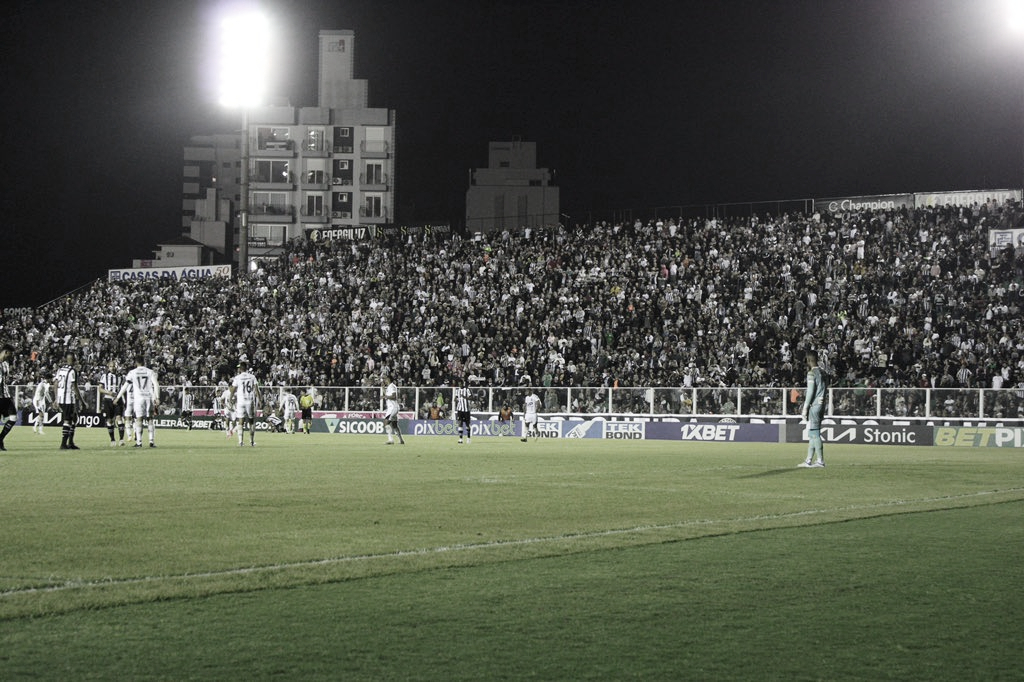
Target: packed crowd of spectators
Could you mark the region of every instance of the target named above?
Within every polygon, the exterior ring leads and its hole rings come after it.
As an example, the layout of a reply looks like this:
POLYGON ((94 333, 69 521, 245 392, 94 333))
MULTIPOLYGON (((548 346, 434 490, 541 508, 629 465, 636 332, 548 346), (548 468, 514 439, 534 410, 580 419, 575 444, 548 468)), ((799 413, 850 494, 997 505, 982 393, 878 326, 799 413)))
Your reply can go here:
POLYGON ((1024 382, 1023 254, 1010 249, 992 256, 987 245, 989 228, 1020 225, 1022 214, 1017 206, 980 205, 975 207, 656 221, 500 232, 478 239, 294 242, 277 260, 260 260, 258 271, 237 279, 102 281, 39 309, 4 311, 2 334, 25 350, 13 363, 13 378, 25 384, 53 375, 66 348, 77 351, 85 375, 98 374, 112 358, 125 370, 141 351, 166 384, 213 385, 231 375, 242 357, 265 382, 293 386, 378 386, 381 370, 389 369, 401 384, 432 386, 468 379, 482 386, 793 386, 803 384, 802 350, 818 348, 837 384, 903 387, 1009 387, 1024 382))

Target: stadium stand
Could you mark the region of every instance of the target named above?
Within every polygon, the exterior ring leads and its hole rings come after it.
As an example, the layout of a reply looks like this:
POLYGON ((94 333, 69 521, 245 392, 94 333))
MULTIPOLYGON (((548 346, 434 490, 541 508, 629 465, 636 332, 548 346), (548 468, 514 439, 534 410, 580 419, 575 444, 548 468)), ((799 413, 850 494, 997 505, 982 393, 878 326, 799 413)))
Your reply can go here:
POLYGON ((480 241, 461 238, 292 243, 277 261, 260 261, 259 270, 238 280, 102 281, 39 309, 6 310, 0 319, 5 337, 24 348, 11 373, 26 382, 52 374, 66 347, 78 349, 85 375, 97 374, 110 357, 125 361, 142 350, 165 383, 212 385, 230 375, 241 357, 268 383, 291 385, 375 386, 383 366, 395 371, 404 384, 439 385, 466 375, 485 386, 782 386, 803 384, 802 349, 817 347, 839 386, 924 387, 1024 387, 1024 326, 1021 314, 1024 256, 1011 250, 990 257, 987 236, 990 226, 1019 226, 1022 215, 1018 206, 981 206, 649 222, 499 233, 480 241))

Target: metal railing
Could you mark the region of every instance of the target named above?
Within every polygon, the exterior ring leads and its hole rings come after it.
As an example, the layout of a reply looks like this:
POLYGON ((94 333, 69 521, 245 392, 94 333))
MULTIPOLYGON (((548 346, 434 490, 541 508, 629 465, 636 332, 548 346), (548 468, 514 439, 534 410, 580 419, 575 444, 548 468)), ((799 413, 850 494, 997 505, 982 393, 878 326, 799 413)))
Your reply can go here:
MULTIPOLYGON (((544 414, 706 417, 711 418, 781 418, 799 416, 803 397, 803 388, 712 387, 672 388, 544 387, 478 387, 470 389, 472 409, 476 413, 495 413, 505 404, 517 412, 521 410, 524 398, 534 392, 542 399, 544 414)), ((899 389, 854 387, 830 389, 828 414, 833 417, 896 419, 912 421, 931 419, 997 419, 1024 422, 1024 388, 998 389, 899 389)), ((336 387, 312 387, 317 411, 378 412, 384 409, 383 391, 380 386, 336 387)), ((399 387, 399 394, 403 409, 425 419, 436 406, 446 416, 451 416, 452 387, 399 387)), ((224 386, 191 386, 195 410, 210 409, 215 398, 223 392, 224 386)), ((179 385, 161 386, 161 411, 172 415, 180 405, 183 387, 179 385)), ((263 388, 265 409, 276 407, 281 394, 288 390, 297 396, 311 388, 307 386, 267 386, 263 388)), ((11 386, 17 407, 31 409, 34 385, 11 386)), ((99 412, 101 396, 97 387, 85 384, 82 392, 87 404, 99 412)))

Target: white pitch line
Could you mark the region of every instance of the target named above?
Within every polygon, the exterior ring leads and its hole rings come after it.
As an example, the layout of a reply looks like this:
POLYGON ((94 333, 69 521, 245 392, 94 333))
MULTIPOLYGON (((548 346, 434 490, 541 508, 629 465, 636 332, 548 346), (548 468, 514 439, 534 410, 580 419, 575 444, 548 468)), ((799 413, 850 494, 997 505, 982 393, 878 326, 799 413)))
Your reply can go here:
POLYGON ((1024 492, 1024 488, 1016 487, 1003 490, 996 490, 926 498, 892 500, 880 503, 807 510, 727 519, 699 519, 666 524, 651 524, 618 529, 609 529, 542 537, 501 540, 405 550, 376 554, 357 555, 194 573, 105 580, 69 580, 56 585, 15 589, 0 592, 0 599, 31 594, 51 593, 77 589, 118 586, 167 581, 226 577, 350 563, 509 547, 561 542, 710 525, 786 519, 848 511, 890 508, 914 504, 967 499, 1000 494, 1024 492))

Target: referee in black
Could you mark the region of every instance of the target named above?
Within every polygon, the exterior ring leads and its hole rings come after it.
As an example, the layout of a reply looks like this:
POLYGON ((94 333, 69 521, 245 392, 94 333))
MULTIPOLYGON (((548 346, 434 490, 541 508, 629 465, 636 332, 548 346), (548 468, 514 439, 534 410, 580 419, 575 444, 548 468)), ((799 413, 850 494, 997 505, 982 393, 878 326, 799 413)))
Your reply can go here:
POLYGON ((470 390, 468 387, 468 379, 463 378, 462 385, 458 386, 453 389, 453 403, 455 414, 458 433, 458 444, 463 443, 463 432, 467 444, 471 443, 471 434, 470 423, 471 419, 470 406, 470 390))

